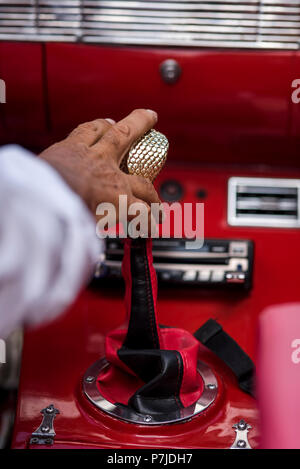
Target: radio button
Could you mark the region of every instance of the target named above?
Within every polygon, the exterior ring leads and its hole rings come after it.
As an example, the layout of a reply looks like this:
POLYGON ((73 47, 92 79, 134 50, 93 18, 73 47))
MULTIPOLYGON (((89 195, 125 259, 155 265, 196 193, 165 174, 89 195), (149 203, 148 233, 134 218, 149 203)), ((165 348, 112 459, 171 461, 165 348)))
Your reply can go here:
POLYGON ((211 248, 211 252, 220 253, 226 253, 227 251, 227 246, 223 245, 215 245, 217 246, 212 246, 211 248))
POLYGON ((215 282, 219 282, 223 281, 224 277, 224 272, 222 271, 213 271, 212 274, 212 278, 211 280, 215 282))
POLYGON ((209 281, 211 273, 211 271, 207 270, 201 270, 203 271, 199 271, 198 277, 200 281, 209 281))
POLYGON ((248 247, 247 243, 243 242, 231 242, 230 245, 229 251, 229 255, 235 257, 233 256, 242 257, 247 257, 248 253, 248 247))
POLYGON ((161 279, 167 281, 171 279, 171 276, 169 271, 161 271, 159 272, 158 272, 160 280, 161 279))
POLYGON ((184 190, 181 184, 176 180, 166 180, 161 184, 160 189, 160 194, 162 199, 167 202, 175 202, 181 200, 183 196, 184 192, 184 190))
POLYGON ((182 279, 182 272, 178 270, 161 270, 155 269, 157 270, 157 274, 159 279, 165 281, 181 281, 182 279))
POLYGON ((183 280, 186 281, 192 281, 196 280, 197 271, 195 270, 188 270, 183 273, 183 280))

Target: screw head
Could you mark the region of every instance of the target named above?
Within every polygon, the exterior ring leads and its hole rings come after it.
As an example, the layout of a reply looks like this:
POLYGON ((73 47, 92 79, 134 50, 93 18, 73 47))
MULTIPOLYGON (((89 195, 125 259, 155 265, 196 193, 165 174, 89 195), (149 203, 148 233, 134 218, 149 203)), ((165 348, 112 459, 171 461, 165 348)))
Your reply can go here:
POLYGON ((181 68, 178 62, 172 59, 166 59, 160 66, 160 73, 162 78, 164 82, 169 84, 173 84, 177 82, 181 74, 181 68))
POLYGON ((215 389, 216 389, 216 385, 214 384, 209 384, 208 383, 207 388, 212 390, 215 389))
POLYGON ((34 444, 38 443, 38 441, 39 441, 37 437, 33 437, 35 438, 31 438, 31 443, 34 444))
POLYGON ((53 443, 52 439, 51 438, 47 438, 45 441, 45 444, 50 445, 53 443))
POLYGON ((238 440, 237 443, 237 447, 241 448, 245 448, 246 446, 246 442, 243 440, 238 440))
POLYGON ((241 430, 245 430, 247 425, 246 426, 246 422, 243 420, 241 420, 238 424, 238 429, 241 430))
POLYGON ((150 415, 146 415, 144 418, 144 421, 147 422, 151 422, 152 421, 152 417, 150 415))
POLYGON ((85 381, 88 383, 90 383, 94 382, 95 378, 93 376, 90 376, 86 377, 85 381))
POLYGON ((49 407, 46 408, 46 411, 49 415, 50 414, 54 412, 54 408, 49 406, 49 407))
POLYGON ((50 428, 49 426, 42 426, 41 429, 42 432, 45 433, 49 432, 50 428))

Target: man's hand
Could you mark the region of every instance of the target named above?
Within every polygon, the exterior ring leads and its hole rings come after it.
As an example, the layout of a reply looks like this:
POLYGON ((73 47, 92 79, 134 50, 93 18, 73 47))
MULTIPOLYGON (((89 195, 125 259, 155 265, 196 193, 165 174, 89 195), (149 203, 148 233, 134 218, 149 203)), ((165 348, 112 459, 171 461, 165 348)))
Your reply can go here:
POLYGON ((135 141, 156 124, 157 116, 155 112, 149 110, 137 109, 122 120, 116 123, 109 119, 99 119, 79 125, 66 139, 53 145, 39 155, 55 168, 77 194, 81 196, 90 210, 95 216, 98 203, 109 202, 115 206, 117 216, 119 212, 119 195, 127 195, 128 206, 136 201, 145 204, 148 212, 150 224, 151 216, 150 203, 160 203, 159 198, 151 182, 140 176, 125 174, 119 169, 120 163, 135 141))

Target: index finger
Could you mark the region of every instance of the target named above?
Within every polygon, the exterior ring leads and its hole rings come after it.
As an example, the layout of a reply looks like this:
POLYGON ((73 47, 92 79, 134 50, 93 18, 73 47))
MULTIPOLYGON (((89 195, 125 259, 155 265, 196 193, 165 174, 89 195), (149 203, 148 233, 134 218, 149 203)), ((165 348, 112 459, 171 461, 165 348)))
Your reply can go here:
POLYGON ((157 123, 157 114, 151 110, 137 109, 133 111, 126 117, 110 127, 99 141, 92 146, 92 149, 100 156, 107 156, 113 158, 118 165, 119 166, 123 157, 127 153, 134 142, 141 137, 157 123))

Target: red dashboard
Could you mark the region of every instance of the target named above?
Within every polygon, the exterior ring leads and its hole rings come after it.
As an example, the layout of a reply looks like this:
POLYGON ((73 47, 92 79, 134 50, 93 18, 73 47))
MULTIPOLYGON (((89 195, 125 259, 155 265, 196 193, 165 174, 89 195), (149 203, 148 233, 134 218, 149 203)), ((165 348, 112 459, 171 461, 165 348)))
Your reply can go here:
POLYGON ((233 50, 118 47, 55 43, 30 43, 0 42, 0 74, 7 84, 7 104, 1 110, 1 143, 13 141, 38 150, 52 142, 62 138, 75 126, 84 121, 103 116, 119 119, 135 107, 154 108, 159 113, 159 129, 168 136, 171 143, 170 161, 179 160, 211 163, 243 163, 283 165, 281 155, 285 155, 284 165, 299 166, 297 150, 300 136, 300 117, 299 106, 291 101, 292 82, 297 76, 299 68, 299 53, 294 51, 247 51, 233 50), (163 61, 171 58, 177 60, 183 71, 178 82, 172 85, 165 83, 160 76, 159 67, 163 61))

